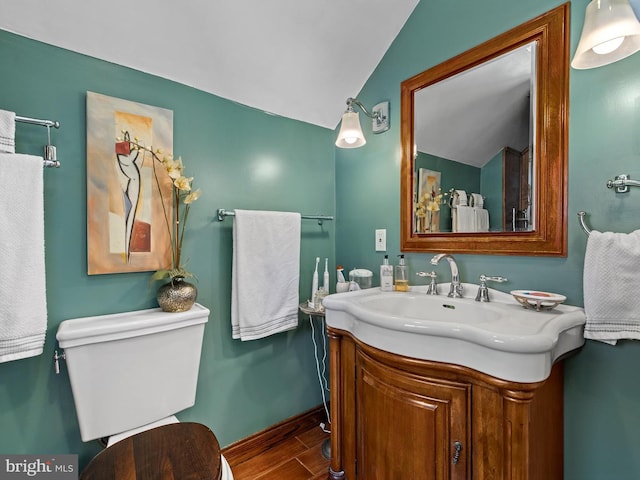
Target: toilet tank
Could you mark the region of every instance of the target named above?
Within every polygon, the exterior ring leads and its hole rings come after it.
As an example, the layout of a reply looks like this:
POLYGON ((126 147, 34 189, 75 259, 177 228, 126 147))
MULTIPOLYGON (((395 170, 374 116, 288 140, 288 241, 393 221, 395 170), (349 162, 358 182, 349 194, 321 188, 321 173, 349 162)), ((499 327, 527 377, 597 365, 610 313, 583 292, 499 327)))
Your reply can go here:
POLYGON ((169 313, 154 309, 66 320, 60 324, 56 337, 65 354, 82 440, 86 441, 108 436, 142 426, 174 414, 194 405, 204 329, 210 310, 196 303, 188 312, 169 313))

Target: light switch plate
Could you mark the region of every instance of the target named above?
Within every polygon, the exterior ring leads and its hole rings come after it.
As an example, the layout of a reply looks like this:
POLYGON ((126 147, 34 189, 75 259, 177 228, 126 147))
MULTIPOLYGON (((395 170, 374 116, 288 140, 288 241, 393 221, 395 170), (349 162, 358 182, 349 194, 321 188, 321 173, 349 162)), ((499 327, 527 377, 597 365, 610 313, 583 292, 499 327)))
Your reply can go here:
POLYGON ((376 229, 375 232, 375 250, 378 251, 386 251, 386 229, 376 229))

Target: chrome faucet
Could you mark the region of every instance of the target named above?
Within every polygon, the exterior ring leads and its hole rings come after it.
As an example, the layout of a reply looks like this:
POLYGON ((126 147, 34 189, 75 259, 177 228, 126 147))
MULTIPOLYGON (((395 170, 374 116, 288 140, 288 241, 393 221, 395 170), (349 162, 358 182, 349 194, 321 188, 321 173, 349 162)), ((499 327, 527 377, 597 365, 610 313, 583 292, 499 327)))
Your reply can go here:
POLYGON ((451 269, 451 279, 450 290, 447 297, 457 298, 456 297, 462 298, 463 287, 460 281, 459 272, 458 267, 454 259, 451 255, 447 254, 438 254, 431 259, 430 263, 433 265, 437 265, 443 258, 447 260, 451 269))

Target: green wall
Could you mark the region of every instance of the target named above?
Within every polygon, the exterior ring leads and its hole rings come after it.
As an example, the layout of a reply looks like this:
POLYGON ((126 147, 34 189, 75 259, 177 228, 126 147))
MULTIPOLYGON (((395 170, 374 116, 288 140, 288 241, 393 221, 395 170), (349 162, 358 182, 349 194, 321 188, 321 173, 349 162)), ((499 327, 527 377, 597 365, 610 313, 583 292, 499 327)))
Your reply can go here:
MULTIPOLYGON (((214 215, 218 207, 296 211, 334 215, 335 211, 334 133, 330 130, 260 112, 185 86, 0 31, 0 108, 25 116, 60 120, 62 128, 51 133, 63 167, 45 170, 45 222, 48 317, 48 329, 43 356, 0 364, 0 453, 81 453, 81 466, 99 450, 97 442, 81 443, 65 365, 61 375, 54 375, 52 360, 57 326, 65 319, 155 307, 155 289, 148 286, 151 272, 88 276, 86 256, 86 148, 85 99, 87 90, 168 109, 174 111, 174 153, 181 156, 204 193, 191 210, 185 253, 190 259, 189 268, 198 276, 199 302, 212 310, 205 332, 196 405, 178 416, 181 420, 198 421, 211 427, 223 446, 322 403, 308 321, 304 316, 297 330, 250 342, 232 341, 230 322, 232 218, 219 223, 214 215)), ((308 299, 315 256, 328 257, 334 270, 334 222, 326 222, 322 228, 314 221, 303 221, 301 248, 301 299, 308 299)), ((17 124, 17 152, 41 154, 47 131, 41 127, 17 124)))
MULTIPOLYGON (((382 100, 391 100, 391 131, 375 136, 363 122, 368 143, 361 149, 336 151, 337 222, 336 229, 336 261, 378 271, 384 252, 374 252, 374 230, 386 227, 388 255, 393 259, 399 251, 399 166, 400 162, 399 113, 401 81, 546 11, 559 5, 556 1, 490 0, 481 2, 463 0, 443 2, 420 2, 372 76, 357 97, 367 106, 382 100)), ((477 282, 479 274, 505 275, 510 282, 499 286, 503 290, 530 288, 564 293, 569 304, 582 305, 582 273, 587 238, 578 226, 576 212, 586 210, 593 227, 602 230, 629 232, 640 227, 640 188, 633 189, 627 194, 617 194, 605 187, 606 180, 625 172, 638 180, 640 175, 640 53, 614 64, 591 70, 570 72, 568 257, 562 258, 456 255, 463 281, 477 282)), ((614 347, 587 340, 587 346, 565 363, 565 480, 635 480, 640 477, 640 456, 636 453, 640 440, 640 343, 625 340, 614 347)), ((584 18, 585 0, 573 4, 571 14, 571 53, 575 50, 584 18)), ((428 262, 431 254, 406 254, 411 279, 416 272, 431 267, 428 262)), ((445 280, 449 278, 446 264, 436 268, 445 280)))
POLYGON ((489 212, 490 224, 493 229, 500 231, 502 230, 503 215, 502 208, 503 170, 503 150, 501 150, 482 167, 481 172, 481 192, 485 195, 484 206, 489 212))

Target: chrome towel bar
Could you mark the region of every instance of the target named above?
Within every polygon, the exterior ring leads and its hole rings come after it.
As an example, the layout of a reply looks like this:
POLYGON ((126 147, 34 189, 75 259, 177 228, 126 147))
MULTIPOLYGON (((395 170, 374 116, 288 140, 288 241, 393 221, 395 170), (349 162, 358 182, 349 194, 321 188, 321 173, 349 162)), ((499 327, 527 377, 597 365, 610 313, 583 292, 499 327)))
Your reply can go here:
MULTIPOLYGON (((318 220, 318 225, 322 225, 324 221, 330 221, 334 220, 334 216, 320 215, 301 215, 301 219, 311 219, 318 220)), ((218 221, 223 221, 225 217, 230 216, 235 216, 235 211, 231 210, 226 210, 220 207, 217 211, 217 217, 218 221)))
POLYGON ((44 120, 27 117, 24 117, 16 115, 15 117, 15 121, 25 123, 43 126, 47 127, 60 128, 60 124, 58 121, 44 120))
POLYGON ((50 130, 52 127, 57 129, 60 128, 60 121, 45 120, 28 117, 25 117, 16 115, 14 121, 24 123, 35 125, 43 126, 47 128, 47 145, 44 146, 43 162, 45 167, 53 167, 60 168, 60 163, 57 159, 56 147, 51 144, 50 134, 50 130))

